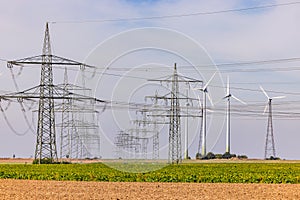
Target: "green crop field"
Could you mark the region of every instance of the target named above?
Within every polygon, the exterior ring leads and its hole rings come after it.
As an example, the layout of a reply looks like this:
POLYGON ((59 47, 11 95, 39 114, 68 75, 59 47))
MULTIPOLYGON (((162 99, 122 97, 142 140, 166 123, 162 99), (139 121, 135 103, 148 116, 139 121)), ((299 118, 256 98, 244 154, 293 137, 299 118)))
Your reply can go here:
MULTIPOLYGON (((57 180, 80 181, 88 181, 139 182, 185 182, 208 183, 300 183, 300 163, 198 163, 190 164, 170 165, 158 170, 146 173, 131 173, 119 171, 108 167, 106 165, 99 163, 94 164, 52 164, 48 165, 14 164, 0 164, 0 179, 21 179, 44 180, 57 180)), ((127 166, 131 168, 139 166, 137 166, 127 166)))

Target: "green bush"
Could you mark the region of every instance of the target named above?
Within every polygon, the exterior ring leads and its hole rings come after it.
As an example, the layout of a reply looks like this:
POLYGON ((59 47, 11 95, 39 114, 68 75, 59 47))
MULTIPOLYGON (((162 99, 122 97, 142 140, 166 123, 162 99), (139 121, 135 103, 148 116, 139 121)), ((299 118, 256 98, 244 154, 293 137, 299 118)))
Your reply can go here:
POLYGON ((55 161, 51 158, 45 158, 41 159, 37 159, 33 160, 33 164, 53 164, 54 162, 55 161))

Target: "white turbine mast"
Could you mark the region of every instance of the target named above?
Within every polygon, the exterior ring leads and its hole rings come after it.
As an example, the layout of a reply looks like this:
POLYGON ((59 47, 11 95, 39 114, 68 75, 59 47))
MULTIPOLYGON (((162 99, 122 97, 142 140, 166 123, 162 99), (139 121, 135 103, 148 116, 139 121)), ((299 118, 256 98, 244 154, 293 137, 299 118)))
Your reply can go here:
MULTIPOLYGON (((199 90, 203 92, 203 98, 202 115, 203 113, 202 120, 202 143, 201 147, 202 147, 201 151, 201 155, 204 156, 206 156, 206 130, 207 132, 206 125, 206 98, 208 97, 209 100, 212 106, 213 106, 213 103, 211 98, 209 94, 208 93, 208 89, 207 89, 210 83, 213 79, 217 72, 215 72, 211 77, 207 83, 201 88, 194 88, 194 90, 199 90)), ((199 104, 201 103, 199 97, 199 104)))
POLYGON ((230 124, 230 99, 233 98, 241 103, 246 105, 246 103, 235 96, 231 94, 230 89, 229 77, 227 77, 227 87, 226 96, 222 99, 227 99, 227 112, 226 110, 227 121, 226 138, 226 149, 225 153, 230 153, 230 145, 231 147, 230 143, 231 135, 230 130, 231 132, 230 127, 231 129, 230 124))

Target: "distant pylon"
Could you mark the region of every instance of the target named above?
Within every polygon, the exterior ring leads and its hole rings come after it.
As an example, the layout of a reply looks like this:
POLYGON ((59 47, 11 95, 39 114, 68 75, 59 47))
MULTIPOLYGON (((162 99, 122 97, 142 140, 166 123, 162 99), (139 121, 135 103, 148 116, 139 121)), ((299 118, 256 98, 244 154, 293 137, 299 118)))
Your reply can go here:
MULTIPOLYGON (((153 132, 154 133, 153 138, 153 159, 158 160, 159 158, 159 132, 157 122, 157 117, 154 117, 153 132)), ((154 100, 154 114, 157 114, 158 105, 158 101, 157 97, 158 97, 157 91, 156 90, 155 96, 156 98, 154 100)))
POLYGON ((265 153, 264 158, 266 159, 271 157, 271 155, 274 159, 276 157, 275 146, 273 131, 272 113, 272 99, 269 99, 268 104, 269 111, 268 114, 268 121, 267 132, 265 144, 265 153))
POLYGON ((38 115, 38 120, 37 139, 36 144, 35 159, 39 159, 39 163, 43 158, 47 158, 57 160, 57 154, 55 132, 55 118, 54 111, 53 88, 53 82, 52 63, 51 48, 49 30, 47 22, 45 33, 42 56, 41 76, 40 83, 40 93, 38 115))
MULTIPOLYGON (((70 117, 71 116, 74 114, 72 112, 70 116, 70 111, 72 107, 72 100, 70 99, 63 99, 62 106, 62 121, 61 126, 60 145, 60 158, 72 158, 72 144, 71 146, 72 141, 71 128, 73 128, 73 123, 70 117)), ((62 95, 66 96, 68 95, 67 92, 69 88, 68 87, 68 79, 67 68, 65 68, 64 77, 64 85, 63 83, 64 94, 62 95)))
POLYGON ((264 113, 268 110, 268 122, 266 139, 265 144, 265 153, 264 158, 267 159, 272 157, 274 158, 276 157, 275 146, 273 130, 272 113, 272 99, 281 99, 286 97, 284 96, 270 97, 262 87, 261 85, 260 88, 264 94, 267 98, 268 99, 268 103, 265 108, 264 113))

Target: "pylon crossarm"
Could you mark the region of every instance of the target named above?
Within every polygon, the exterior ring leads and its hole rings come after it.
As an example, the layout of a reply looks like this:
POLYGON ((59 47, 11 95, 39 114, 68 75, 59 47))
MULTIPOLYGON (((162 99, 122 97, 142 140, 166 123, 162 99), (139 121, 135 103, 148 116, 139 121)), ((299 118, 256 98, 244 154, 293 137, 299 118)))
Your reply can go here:
POLYGON ((74 93, 59 87, 53 85, 53 96, 47 96, 41 97, 40 94, 40 90, 41 86, 36 86, 25 90, 20 92, 11 93, 2 95, 0 95, 0 99, 6 100, 7 99, 17 99, 21 100, 40 99, 40 98, 47 99, 69 99, 81 101, 82 100, 89 100, 102 103, 108 103, 104 100, 98 99, 99 98, 91 97, 74 93))
POLYGON ((50 64, 54 65, 75 66, 79 66, 85 68, 85 67, 94 69, 97 67, 89 65, 79 62, 65 58, 53 55, 39 55, 37 56, 29 57, 12 61, 8 61, 7 63, 7 67, 10 68, 13 66, 22 66, 26 64, 27 65, 41 65, 48 64, 50 63, 43 58, 48 57, 51 59, 51 63, 50 64))

